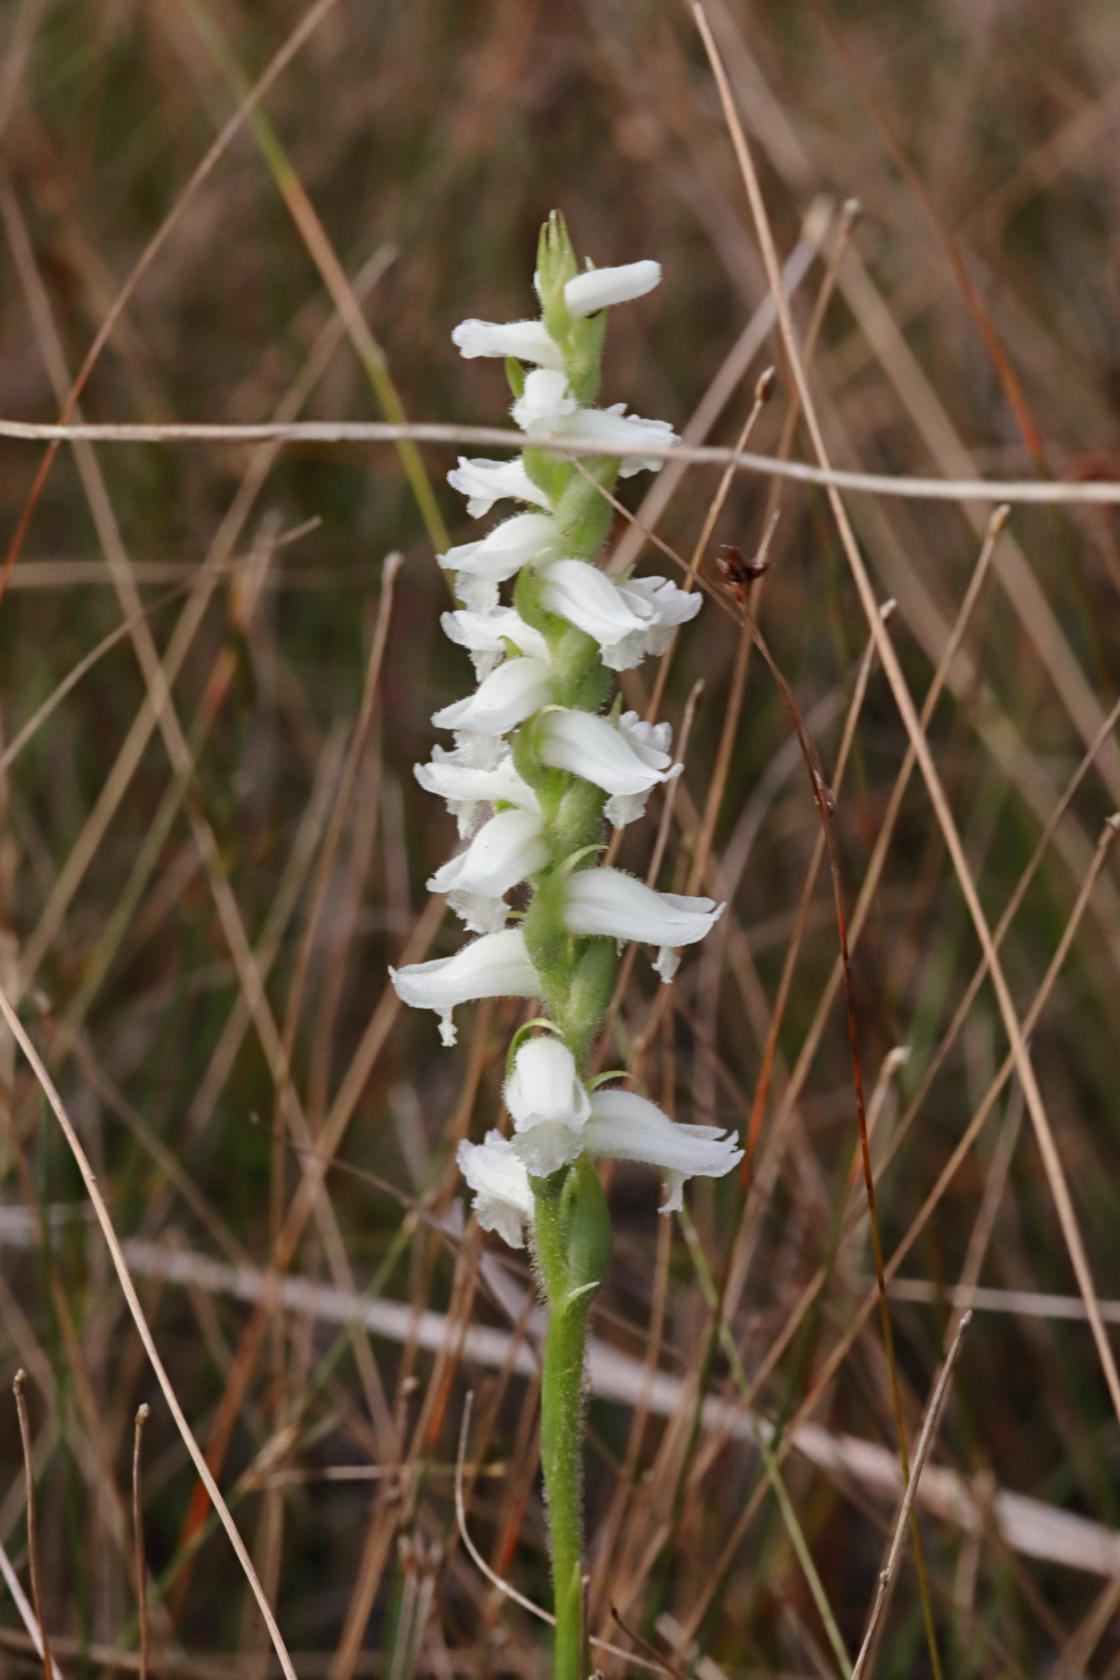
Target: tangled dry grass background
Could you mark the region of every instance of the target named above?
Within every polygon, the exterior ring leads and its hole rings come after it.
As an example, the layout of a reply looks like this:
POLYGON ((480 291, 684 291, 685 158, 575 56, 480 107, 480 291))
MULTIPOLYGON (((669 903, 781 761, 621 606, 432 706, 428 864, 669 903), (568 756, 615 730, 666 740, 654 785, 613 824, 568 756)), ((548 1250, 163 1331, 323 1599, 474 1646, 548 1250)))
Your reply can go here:
MULTIPOLYGON (((730 117, 690 9, 664 0, 502 5, 10 0, 0 16, 0 419, 107 422, 504 421, 501 369, 459 363, 447 334, 463 315, 521 315, 538 222, 556 204, 597 263, 659 258, 661 291, 613 321, 603 397, 667 418, 693 442, 737 443, 768 364, 777 377, 747 446, 769 457, 832 464, 892 477, 1099 486, 1101 501, 1014 503, 1001 525, 997 495, 829 494, 772 474, 673 464, 618 516, 615 562, 696 565, 707 606, 666 670, 627 687, 687 734, 687 771, 664 821, 662 885, 716 892, 732 908, 668 993, 634 964, 611 1030, 677 1116, 741 1128, 750 1166, 739 1185, 694 1185, 685 1221, 658 1221, 647 1175, 613 1172, 618 1264, 597 1323, 588 1415, 589 1608, 605 1674, 850 1674, 889 1558, 890 1593, 862 1672, 967 1676, 1120 1675, 1116 1367, 1120 890, 1108 819, 1120 804, 1117 512, 1117 232, 1120 23, 1111 4, 705 4, 767 212, 752 215, 730 117), (772 527, 767 574, 738 600, 713 564, 722 542, 752 555, 772 527), (810 402, 802 402, 765 255, 771 228, 810 402), (916 1478, 916 1538, 901 1512, 900 1423, 916 1478), (876 1217, 861 1169, 860 1076, 876 1217), (877 1246, 887 1282, 888 1338, 875 1287, 877 1246), (849 940, 852 1053, 839 925, 849 940), (75 410, 72 381, 99 342, 75 410)), ((512 1005, 479 1005, 457 1051, 440 1053, 430 1018, 399 1012, 386 964, 440 953, 454 936, 422 885, 454 839, 410 774, 430 750, 430 712, 462 689, 461 657, 435 634, 446 587, 431 554, 467 526, 443 479, 453 448, 355 441, 185 441, 0 442, 6 592, 0 602, 0 988, 44 1062, 40 1079, 8 1029, 0 1039, 0 1362, 23 1386, 36 1530, 32 1535, 16 1404, 0 1409, 3 1670, 31 1671, 38 1613, 59 1674, 266 1675, 280 1661, 157 1380, 44 1080, 80 1137, 170 1386, 217 1479, 298 1675, 540 1675, 544 1633, 467 1552, 455 1500, 483 1566, 535 1603, 549 1596, 535 1450, 537 1324, 531 1276, 463 1223, 454 1145, 495 1122, 512 1005)), ((633 839, 620 861, 646 871, 652 842, 633 839)))

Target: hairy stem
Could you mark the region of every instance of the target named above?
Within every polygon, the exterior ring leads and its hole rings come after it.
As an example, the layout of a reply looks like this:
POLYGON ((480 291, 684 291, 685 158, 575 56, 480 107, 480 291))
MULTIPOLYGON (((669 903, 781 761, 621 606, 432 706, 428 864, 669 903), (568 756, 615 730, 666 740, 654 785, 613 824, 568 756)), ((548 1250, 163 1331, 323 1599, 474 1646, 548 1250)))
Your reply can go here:
POLYGON ((545 1346, 542 1383, 541 1456, 546 1492, 553 1567, 555 1617, 554 1680, 586 1680, 582 1607, 582 1386, 588 1312, 582 1300, 551 1311, 545 1346))
POLYGON ((550 1178, 532 1180, 535 1200, 534 1236, 538 1265, 550 1309, 542 1370, 541 1457, 546 1495, 553 1570, 556 1624, 554 1680, 586 1680, 588 1670, 582 1609, 582 1439, 583 1381, 587 1331, 591 1308, 610 1264, 611 1229, 602 1188, 592 1163, 584 1157, 550 1178))

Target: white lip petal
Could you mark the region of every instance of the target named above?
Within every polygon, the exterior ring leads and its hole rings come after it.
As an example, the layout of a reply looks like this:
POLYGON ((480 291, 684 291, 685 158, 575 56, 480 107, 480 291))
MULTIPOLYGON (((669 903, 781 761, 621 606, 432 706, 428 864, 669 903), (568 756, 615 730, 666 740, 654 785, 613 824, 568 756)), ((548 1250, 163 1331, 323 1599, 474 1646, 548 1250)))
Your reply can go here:
POLYGON ((391 981, 401 1001, 413 1007, 434 1009, 440 1017, 441 1041, 447 1046, 456 1042, 452 1011, 457 1005, 478 999, 503 996, 532 997, 540 996, 540 979, 528 954, 520 927, 487 934, 460 949, 452 956, 389 970, 391 981))
POLYGON ((665 721, 654 723, 643 720, 636 711, 626 711, 619 718, 619 728, 633 750, 648 763, 657 768, 664 769, 670 764, 672 731, 671 725, 665 721))
POLYGON ((601 649, 604 665, 616 671, 634 668, 647 654, 660 655, 666 651, 677 626, 692 619, 700 611, 701 599, 699 593, 682 590, 665 577, 632 579, 617 586, 624 603, 636 616, 644 616, 644 627, 601 649))
POLYGON ((569 388, 567 378, 563 373, 547 369, 535 369, 526 376, 522 393, 512 405, 511 414, 517 425, 530 434, 552 431, 577 410, 578 405, 569 388))
POLYGON ((681 765, 672 766, 668 755, 649 745, 638 750, 621 728, 602 717, 575 709, 555 708, 542 713, 539 727, 539 749, 543 763, 579 776, 613 795, 640 795, 680 772, 681 765))
POLYGON ((601 309, 638 298, 657 286, 661 278, 661 264, 651 260, 642 260, 630 264, 590 270, 569 280, 564 287, 564 298, 570 315, 577 320, 601 309))
POLYGON ((573 1162, 583 1150, 582 1134, 559 1122, 542 1122, 525 1132, 516 1134, 511 1141, 514 1153, 533 1177, 545 1178, 573 1162))
POLYGON ((438 727, 498 736, 517 726, 548 702, 551 696, 551 671, 549 666, 536 659, 523 657, 508 660, 485 678, 474 693, 465 699, 448 705, 433 715, 432 722, 438 727))
POLYGON ((562 617, 595 639, 603 647, 610 647, 632 633, 643 633, 653 621, 653 610, 642 600, 629 601, 620 587, 590 563, 579 559, 561 558, 546 563, 536 571, 541 603, 549 611, 562 617))
POLYGON ((546 508, 550 506, 548 499, 529 477, 521 460, 507 461, 459 457, 457 468, 447 473, 447 480, 451 487, 468 497, 468 512, 473 518, 487 515, 497 499, 513 498, 546 508))
POLYGON ((670 951, 703 938, 726 907, 707 898, 657 892, 632 876, 611 868, 591 868, 574 873, 567 884, 565 922, 570 932, 579 936, 603 936, 654 944, 670 951))
POLYGON ((680 1210, 683 1181, 692 1176, 719 1177, 734 1169, 744 1157, 735 1137, 712 1127, 675 1123, 653 1103, 635 1093, 619 1089, 600 1089, 591 1096, 591 1116, 583 1131, 584 1148, 594 1155, 651 1164, 665 1172, 667 1197, 661 1208, 662 1213, 680 1210))
POLYGON ((624 451, 651 447, 659 449, 669 448, 679 440, 668 424, 659 420, 625 415, 625 405, 618 404, 607 410, 580 409, 569 416, 557 416, 552 430, 597 443, 605 454, 618 454, 622 456, 619 474, 623 479, 643 470, 657 471, 665 464, 661 456, 647 457, 623 454, 624 451))
POLYGON ((530 656, 546 664, 549 658, 548 645, 542 634, 527 624, 512 607, 498 607, 486 613, 463 609, 441 615, 441 626, 449 639, 470 651, 472 656, 505 655, 507 642, 512 643, 521 654, 530 656))
POLYGON ((495 323, 472 318, 464 321, 454 328, 451 334, 452 340, 464 358, 509 356, 550 369, 563 370, 563 360, 561 352, 541 321, 519 321, 507 323, 495 323))
POLYGON ((652 624, 659 629, 672 629, 694 618, 701 608, 701 597, 698 591, 685 591, 666 578, 654 576, 631 579, 619 586, 628 605, 636 612, 648 609, 652 624))
POLYGON ((497 899, 541 868, 548 861, 548 849, 542 836, 540 817, 532 811, 512 809, 497 813, 484 824, 465 851, 448 861, 426 883, 429 891, 449 894, 454 908, 456 895, 462 893, 497 899))
POLYGON ((524 1227, 533 1221, 533 1198, 526 1168, 517 1157, 508 1140, 495 1130, 490 1130, 480 1146, 463 1139, 457 1153, 458 1164, 473 1194, 475 1215, 480 1226, 497 1234, 513 1248, 524 1248, 524 1227))

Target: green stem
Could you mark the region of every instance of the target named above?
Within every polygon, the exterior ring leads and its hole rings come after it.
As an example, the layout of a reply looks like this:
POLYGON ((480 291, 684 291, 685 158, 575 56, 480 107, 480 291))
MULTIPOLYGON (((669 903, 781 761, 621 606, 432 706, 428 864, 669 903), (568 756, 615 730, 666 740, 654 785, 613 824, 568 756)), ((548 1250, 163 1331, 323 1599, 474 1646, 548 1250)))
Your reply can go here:
POLYGON ((588 1312, 582 1301, 551 1311, 544 1352, 542 1386, 541 1455, 546 1493, 553 1566, 555 1615, 554 1680, 586 1680, 582 1602, 582 1388, 588 1312))
POLYGON ((581 1156, 572 1166, 544 1179, 533 1179, 535 1205, 534 1236, 536 1256, 550 1311, 543 1361, 541 1407, 541 1459, 544 1478, 553 1569, 555 1617, 554 1680, 586 1680, 588 1669, 582 1602, 582 1439, 584 1367, 588 1324, 593 1302, 610 1266, 611 1226, 601 1185, 591 1160, 581 1156))

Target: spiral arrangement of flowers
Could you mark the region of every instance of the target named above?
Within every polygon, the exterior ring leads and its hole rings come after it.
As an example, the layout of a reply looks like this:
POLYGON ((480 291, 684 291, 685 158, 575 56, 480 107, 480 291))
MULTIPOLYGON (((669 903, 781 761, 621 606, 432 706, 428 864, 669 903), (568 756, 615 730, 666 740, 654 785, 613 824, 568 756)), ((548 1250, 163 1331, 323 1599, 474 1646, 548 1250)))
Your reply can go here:
POLYGON ((471 1000, 501 996, 541 999, 545 1012, 514 1035, 504 1090, 513 1135, 492 1128, 481 1143, 463 1142, 458 1156, 479 1224, 518 1248, 531 1240, 550 1315, 542 1392, 542 1460, 548 1492, 556 1595, 558 1677, 586 1674, 580 1629, 579 1423, 586 1320, 610 1260, 610 1222, 593 1160, 603 1156, 652 1164, 665 1176, 664 1213, 681 1207, 682 1184, 694 1175, 721 1176, 742 1159, 735 1140, 714 1127, 676 1123, 642 1094, 589 1079, 591 1056, 613 991, 620 945, 631 940, 656 947, 655 967, 665 983, 676 973, 680 949, 703 938, 724 909, 708 898, 661 892, 599 860, 606 830, 641 818, 651 789, 679 775, 668 724, 643 721, 609 693, 614 675, 666 650, 676 628, 696 616, 701 598, 660 577, 610 579, 592 563, 611 523, 607 492, 618 479, 662 464, 640 452, 677 441, 667 423, 595 407, 609 308, 644 295, 660 282, 660 267, 652 260, 580 272, 564 222, 555 212, 542 229, 535 280, 541 318, 509 323, 466 320, 451 334, 463 357, 504 357, 525 447, 518 461, 462 459, 448 477, 477 519, 506 499, 526 506, 479 538, 440 555, 460 605, 443 616, 443 629, 471 656, 477 681, 472 694, 435 712, 432 724, 453 734, 415 774, 423 787, 445 800, 466 845, 429 879, 475 937, 454 955, 390 971, 402 1001, 437 1012, 443 1044, 455 1043, 454 1008, 471 1000), (594 442, 603 452, 575 461, 548 449, 547 440, 565 437, 594 442), (527 882, 527 906, 514 912, 506 895, 527 882))

